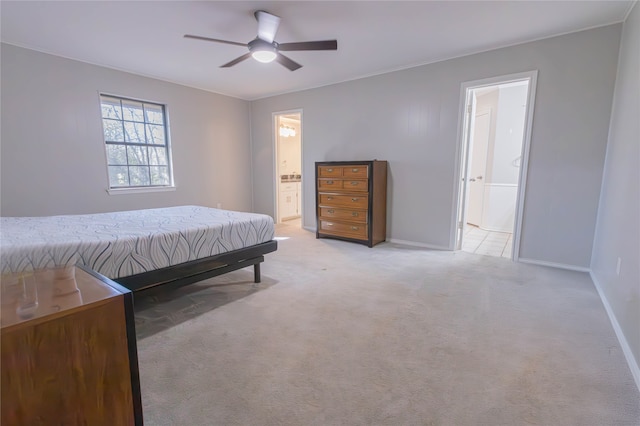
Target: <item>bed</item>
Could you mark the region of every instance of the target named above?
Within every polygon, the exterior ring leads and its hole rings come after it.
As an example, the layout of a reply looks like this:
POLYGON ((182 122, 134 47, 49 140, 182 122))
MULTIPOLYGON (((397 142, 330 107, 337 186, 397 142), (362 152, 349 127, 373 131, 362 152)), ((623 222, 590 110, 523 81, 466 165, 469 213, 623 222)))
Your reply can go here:
POLYGON ((2 275, 13 274, 52 268, 68 268, 75 265, 85 266, 113 280, 137 293, 182 286, 253 265, 255 282, 260 282, 260 265, 264 260, 264 255, 277 250, 277 243, 274 239, 274 222, 269 215, 231 211, 200 206, 178 206, 173 207, 94 214, 39 217, 4 217, 0 219, 0 263, 2 275))

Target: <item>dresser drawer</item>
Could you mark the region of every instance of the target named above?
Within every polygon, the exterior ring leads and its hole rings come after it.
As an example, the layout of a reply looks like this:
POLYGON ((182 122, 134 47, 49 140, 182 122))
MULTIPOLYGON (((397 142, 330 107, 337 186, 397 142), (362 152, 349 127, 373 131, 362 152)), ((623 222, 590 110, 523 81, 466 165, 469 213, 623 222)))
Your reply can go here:
POLYGON ((367 226, 364 224, 351 224, 324 220, 320 220, 320 231, 323 232, 332 233, 338 235, 342 235, 354 238, 364 239, 368 238, 367 230, 367 226))
POLYGON ((342 175, 342 167, 338 166, 319 166, 318 169, 318 176, 321 177, 341 177, 342 175))
POLYGON ((368 180, 364 179, 351 179, 349 180, 321 178, 318 181, 318 189, 322 191, 347 191, 366 192, 368 189, 368 180))
POLYGON ((280 191, 296 191, 297 189, 296 183, 280 183, 280 191))
POLYGON ((368 178, 368 166, 364 165, 363 166, 359 165, 352 166, 343 166, 343 171, 342 176, 346 178, 361 178, 365 179, 368 178))
POLYGON ((318 179, 318 189, 322 191, 322 190, 327 191, 335 191, 342 190, 342 180, 330 179, 318 179))
POLYGON ((366 223, 367 221, 367 215, 366 211, 356 210, 338 209, 330 207, 321 207, 320 210, 320 219, 326 219, 345 220, 357 222, 366 223))
POLYGON ((319 202, 321 207, 345 207, 353 209, 362 209, 366 210, 368 207, 368 194, 358 195, 347 195, 331 193, 319 193, 319 202))
POLYGON ((348 191, 364 191, 364 192, 368 191, 368 180, 364 179, 351 179, 347 180, 343 180, 342 183, 343 190, 348 191))

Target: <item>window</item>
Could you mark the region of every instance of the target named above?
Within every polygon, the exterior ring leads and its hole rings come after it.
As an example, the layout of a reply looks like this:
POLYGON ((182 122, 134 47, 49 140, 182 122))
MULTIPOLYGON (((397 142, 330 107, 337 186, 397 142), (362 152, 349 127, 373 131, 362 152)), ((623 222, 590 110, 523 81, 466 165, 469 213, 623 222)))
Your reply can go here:
POLYGON ((110 189, 129 188, 168 187, 173 185, 165 105, 111 96, 100 95, 103 129, 110 189))

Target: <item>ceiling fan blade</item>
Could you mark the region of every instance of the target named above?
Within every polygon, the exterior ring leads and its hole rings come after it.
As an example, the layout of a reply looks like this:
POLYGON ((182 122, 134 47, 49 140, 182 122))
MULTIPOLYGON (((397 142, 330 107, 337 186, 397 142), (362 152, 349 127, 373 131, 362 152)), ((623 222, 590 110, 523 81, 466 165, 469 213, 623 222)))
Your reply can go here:
POLYGON ((185 34, 184 37, 187 38, 209 41, 222 43, 235 45, 247 47, 247 43, 243 43, 231 41, 212 38, 194 35, 185 34))
POLYGON ((285 56, 280 53, 278 53, 275 60, 287 68, 291 71, 295 71, 303 66, 299 64, 289 58, 285 56))
POLYGON ((225 64, 220 66, 221 68, 226 67, 230 67, 251 57, 251 53, 249 52, 225 64))
POLYGON ((285 51, 291 51, 314 50, 337 50, 337 40, 324 40, 322 41, 293 42, 291 43, 281 43, 277 45, 278 50, 285 51))
POLYGON ((258 22, 258 38, 259 38, 268 42, 271 43, 273 42, 279 26, 280 18, 276 16, 264 11, 259 10, 254 13, 255 18, 258 22))

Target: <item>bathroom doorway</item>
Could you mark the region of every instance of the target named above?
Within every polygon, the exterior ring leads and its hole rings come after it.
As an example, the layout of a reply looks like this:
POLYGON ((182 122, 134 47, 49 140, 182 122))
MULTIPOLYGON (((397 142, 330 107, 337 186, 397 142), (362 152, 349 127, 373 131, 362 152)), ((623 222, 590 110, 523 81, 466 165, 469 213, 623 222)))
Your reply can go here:
POLYGON ((461 131, 460 179, 458 197, 457 225, 455 239, 455 249, 473 253, 502 257, 517 260, 519 253, 520 230, 528 153, 536 72, 520 75, 469 83, 464 88, 464 118, 461 131))
POLYGON ((274 114, 275 149, 276 157, 275 171, 276 191, 276 215, 278 223, 301 227, 302 207, 302 111, 297 110, 274 114))

